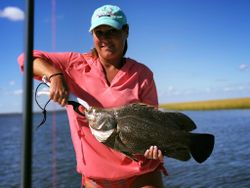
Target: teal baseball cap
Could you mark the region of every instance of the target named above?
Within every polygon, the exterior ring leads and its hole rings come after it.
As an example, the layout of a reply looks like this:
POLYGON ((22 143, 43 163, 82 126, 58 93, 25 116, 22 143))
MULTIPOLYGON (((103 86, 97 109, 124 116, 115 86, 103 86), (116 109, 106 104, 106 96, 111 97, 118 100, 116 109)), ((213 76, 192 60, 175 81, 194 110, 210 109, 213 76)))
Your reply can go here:
POLYGON ((117 6, 113 5, 104 5, 104 6, 97 8, 94 12, 92 16, 91 22, 91 26, 89 30, 90 32, 95 28, 101 25, 108 25, 114 28, 119 30, 122 29, 123 26, 127 24, 127 21, 126 16, 122 10, 117 6))

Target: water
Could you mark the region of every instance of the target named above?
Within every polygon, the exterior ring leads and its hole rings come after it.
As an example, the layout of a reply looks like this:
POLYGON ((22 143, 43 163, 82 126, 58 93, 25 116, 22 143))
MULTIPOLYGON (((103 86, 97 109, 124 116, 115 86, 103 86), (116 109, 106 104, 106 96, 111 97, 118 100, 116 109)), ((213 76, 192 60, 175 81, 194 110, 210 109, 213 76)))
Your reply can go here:
POLYGON ((208 132, 214 134, 216 139, 215 147, 212 155, 204 164, 198 164, 194 161, 186 162, 177 162, 173 160, 166 159, 166 165, 171 176, 164 178, 166 187, 179 187, 183 188, 206 187, 216 188, 221 187, 230 188, 228 187, 237 188, 250 187, 250 141, 250 110, 228 110, 226 111, 217 111, 195 112, 186 112, 198 125, 196 132, 208 132))
MULTIPOLYGON (((185 162, 178 161, 173 159, 165 158, 165 165, 170 176, 164 177, 164 183, 165 187, 176 188, 220 188, 218 187, 227 188, 239 188, 250 187, 250 149, 249 145, 250 131, 250 110, 224 110, 226 111, 184 112, 188 115, 197 123, 198 127, 197 132, 206 132, 214 134, 216 138, 216 142, 213 154, 206 162, 199 164, 192 160, 185 162)), ((67 117, 65 112, 60 112, 55 115, 49 114, 45 126, 34 132, 33 139, 33 178, 32 176, 33 187, 38 188, 56 187, 61 188, 80 188, 81 178, 76 172, 75 167, 75 158, 69 131, 67 117), (56 126, 51 125, 56 121, 56 126)), ((11 187, 20 187, 20 169, 22 126, 22 119, 21 115, 15 115, 0 115, 0 162, 0 187, 8 188, 11 187)), ((38 124, 42 117, 41 114, 34 114, 34 124, 38 124)))

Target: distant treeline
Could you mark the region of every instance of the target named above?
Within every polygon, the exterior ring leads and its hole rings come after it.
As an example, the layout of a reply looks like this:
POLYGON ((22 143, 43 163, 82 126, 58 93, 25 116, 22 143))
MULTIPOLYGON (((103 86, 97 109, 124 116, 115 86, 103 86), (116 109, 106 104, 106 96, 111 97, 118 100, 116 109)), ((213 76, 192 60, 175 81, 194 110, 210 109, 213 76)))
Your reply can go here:
POLYGON ((162 104, 161 103, 160 108, 172 110, 214 110, 233 109, 250 109, 250 98, 239 98, 235 99, 229 99, 215 100, 201 101, 191 102, 173 103, 162 104))

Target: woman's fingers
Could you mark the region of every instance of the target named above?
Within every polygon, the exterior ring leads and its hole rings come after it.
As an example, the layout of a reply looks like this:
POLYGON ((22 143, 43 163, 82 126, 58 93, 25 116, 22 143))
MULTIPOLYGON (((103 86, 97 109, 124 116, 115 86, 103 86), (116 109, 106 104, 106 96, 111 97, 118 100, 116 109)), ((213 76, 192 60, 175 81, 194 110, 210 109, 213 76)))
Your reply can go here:
POLYGON ((153 159, 153 152, 154 146, 151 146, 149 149, 148 148, 144 154, 145 157, 151 159, 153 159))
POLYGON ((65 106, 67 104, 68 98, 69 97, 64 97, 66 98, 63 98, 60 104, 62 105, 60 106, 65 106))
POLYGON ((53 101, 58 103, 62 106, 65 106, 67 104, 68 96, 68 92, 64 90, 62 91, 58 90, 60 91, 53 91, 53 89, 50 93, 50 96, 53 101))
POLYGON ((158 150, 157 146, 154 146, 153 148, 152 155, 153 159, 158 159, 158 150))
POLYGON ((145 157, 148 158, 149 158, 149 151, 151 150, 147 149, 144 154, 145 157))
POLYGON ((55 102, 59 103, 61 106, 65 106, 67 103, 68 97, 69 95, 68 88, 64 79, 61 75, 60 77, 54 77, 56 78, 52 79, 50 89, 50 98, 55 102))
POLYGON ((162 154, 161 150, 159 150, 157 146, 151 146, 150 148, 145 151, 144 156, 149 159, 153 159, 163 161, 163 157, 164 157, 162 154))
POLYGON ((159 159, 162 163, 164 160, 163 159, 164 157, 161 150, 158 150, 158 161, 159 159))

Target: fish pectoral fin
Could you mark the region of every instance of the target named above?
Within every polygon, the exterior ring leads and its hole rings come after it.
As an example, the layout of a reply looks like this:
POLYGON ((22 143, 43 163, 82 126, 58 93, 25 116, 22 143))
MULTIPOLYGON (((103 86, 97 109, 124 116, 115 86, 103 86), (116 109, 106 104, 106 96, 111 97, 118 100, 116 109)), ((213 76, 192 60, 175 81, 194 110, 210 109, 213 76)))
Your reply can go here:
POLYGON ((127 156, 133 159, 133 160, 137 160, 136 159, 133 155, 131 151, 122 141, 119 136, 119 134, 118 134, 115 139, 114 144, 114 146, 113 146, 115 150, 116 150, 123 153, 127 156))
POLYGON ((124 154, 128 157, 132 159, 133 160, 137 161, 137 158, 134 156, 133 156, 132 152, 130 152, 129 148, 122 142, 120 138, 118 133, 116 131, 104 142, 103 142, 105 145, 115 150, 124 154))
POLYGON ((176 147, 171 148, 173 149, 169 148, 165 151, 162 152, 168 157, 176 159, 182 161, 187 161, 191 158, 189 149, 187 148, 182 147, 178 147, 174 146, 176 147))
POLYGON ((133 160, 134 161, 139 161, 137 156, 129 153, 123 152, 122 153, 124 154, 129 158, 133 160))
POLYGON ((162 114, 165 116, 166 122, 168 122, 168 126, 175 129, 182 130, 188 132, 192 131, 192 130, 196 129, 196 125, 193 120, 183 113, 179 112, 166 112, 162 114))
POLYGON ((144 103, 134 103, 134 105, 136 105, 149 108, 153 109, 157 109, 156 108, 155 106, 144 103))

